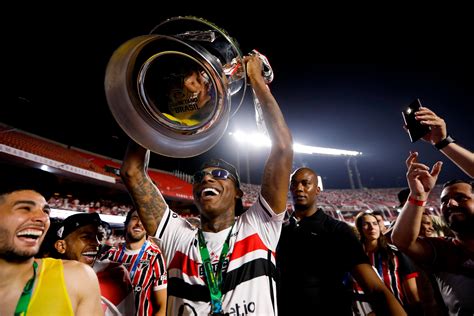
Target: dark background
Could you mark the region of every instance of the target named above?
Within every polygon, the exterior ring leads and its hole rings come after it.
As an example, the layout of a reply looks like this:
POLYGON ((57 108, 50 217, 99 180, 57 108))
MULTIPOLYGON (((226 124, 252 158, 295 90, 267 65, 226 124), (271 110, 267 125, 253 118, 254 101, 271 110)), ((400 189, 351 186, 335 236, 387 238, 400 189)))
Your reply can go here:
MULTIPOLYGON (((271 88, 283 111, 296 143, 360 151, 365 154, 356 161, 365 187, 406 187, 404 162, 410 150, 419 151, 421 160, 431 165, 438 160, 446 161, 439 182, 452 178, 467 177, 430 145, 422 141, 412 144, 403 128, 402 108, 416 98, 446 120, 450 134, 468 149, 474 149, 473 127, 473 76, 472 21, 466 8, 441 6, 421 7, 369 6, 340 4, 332 8, 292 2, 266 4, 218 2, 148 4, 144 2, 123 3, 113 2, 88 3, 75 1, 67 4, 56 5, 20 3, 5 11, 11 21, 3 27, 3 98, 0 111, 0 121, 26 131, 72 146, 121 160, 127 144, 127 137, 114 120, 107 106, 104 90, 104 75, 109 58, 122 43, 134 37, 147 34, 158 24, 169 17, 191 15, 202 17, 224 29, 239 42, 242 52, 246 53, 255 48, 267 55, 276 74, 271 88)), ((259 183, 267 152, 241 148, 226 134, 213 149, 199 157, 183 159, 152 156, 151 166, 165 170, 181 170, 191 174, 205 158, 218 156, 238 165, 244 181, 259 183), (252 168, 247 169, 247 157, 252 168)), ((318 171, 323 177, 326 188, 349 188, 345 159, 295 154, 294 167, 306 165, 318 171)), ((231 121, 227 131, 256 129, 250 95, 246 102, 231 121)))

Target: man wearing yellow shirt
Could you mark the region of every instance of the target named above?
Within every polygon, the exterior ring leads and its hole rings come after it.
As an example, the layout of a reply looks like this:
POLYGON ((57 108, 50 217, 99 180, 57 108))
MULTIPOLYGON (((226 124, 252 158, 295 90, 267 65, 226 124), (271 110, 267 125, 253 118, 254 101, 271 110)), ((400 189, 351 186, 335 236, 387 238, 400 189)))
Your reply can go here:
POLYGON ((92 268, 84 264, 74 261, 50 259, 34 259, 50 225, 49 213, 50 209, 43 195, 28 187, 11 187, 6 179, 2 179, 0 186, 0 315, 26 315, 30 316, 41 315, 103 315, 100 303, 100 295, 97 277, 92 268))

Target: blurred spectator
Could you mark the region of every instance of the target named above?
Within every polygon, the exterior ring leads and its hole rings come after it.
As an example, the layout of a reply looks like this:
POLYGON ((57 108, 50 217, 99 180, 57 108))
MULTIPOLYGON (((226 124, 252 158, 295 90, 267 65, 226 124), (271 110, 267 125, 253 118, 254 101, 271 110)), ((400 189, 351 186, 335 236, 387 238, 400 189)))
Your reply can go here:
POLYGON ((445 221, 441 216, 433 215, 431 215, 431 219, 432 221, 433 227, 436 233, 435 236, 442 237, 446 236, 447 237, 454 237, 454 233, 452 231, 448 226, 445 221))
POLYGON ((380 233, 383 234, 385 234, 387 230, 387 227, 386 227, 384 218, 381 212, 376 210, 371 212, 375 218, 376 218, 380 229, 380 233))
POLYGON ((424 212, 422 216, 421 224, 420 229, 419 236, 426 237, 431 237, 438 236, 436 231, 434 229, 432 219, 430 215, 428 213, 424 212))
MULTIPOLYGON (((420 301, 416 281, 418 273, 410 259, 391 245, 387 243, 385 237, 381 232, 380 225, 375 215, 371 212, 362 212, 357 215, 355 223, 360 235, 360 239, 372 265, 380 278, 391 291, 403 306, 409 315, 422 315, 420 301)), ((356 281, 355 286, 359 300, 369 303, 360 287, 356 281)))
POLYGON ((158 246, 147 240, 146 232, 138 216, 137 211, 130 211, 127 215, 124 223, 125 233, 125 243, 117 247, 112 248, 106 253, 105 258, 122 263, 128 269, 133 285, 135 294, 136 316, 157 315, 166 315, 167 285, 167 279, 166 268, 164 260, 158 246))

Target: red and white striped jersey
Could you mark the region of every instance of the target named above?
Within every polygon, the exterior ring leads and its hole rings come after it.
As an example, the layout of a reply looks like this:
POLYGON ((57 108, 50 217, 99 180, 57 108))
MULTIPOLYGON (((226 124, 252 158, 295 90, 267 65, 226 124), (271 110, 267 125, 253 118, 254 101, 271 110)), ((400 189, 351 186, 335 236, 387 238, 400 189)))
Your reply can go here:
MULTIPOLYGON (((284 213, 275 214, 264 199, 260 196, 257 202, 238 218, 232 228, 229 244, 229 250, 223 265, 222 304, 223 312, 230 315, 277 315, 276 292, 276 271, 275 252, 281 229, 284 213)), ((185 220, 168 208, 165 213, 156 232, 155 239, 165 255, 168 268, 168 315, 207 315, 211 310, 210 293, 205 281, 204 271, 198 243, 198 230, 185 220)), ((204 233, 213 268, 217 267, 222 247, 230 228, 217 233, 204 233)))
MULTIPOLYGON (((167 277, 166 266, 160 249, 154 243, 148 242, 143 252, 140 260, 137 264, 133 276, 131 275, 135 294, 136 316, 153 315, 153 305, 151 299, 152 292, 167 288, 167 277)), ((140 253, 140 249, 134 250, 129 250, 123 244, 117 248, 111 248, 107 253, 106 257, 113 261, 121 262, 127 269, 130 274, 140 253), (122 250, 124 254, 121 256, 122 250)))

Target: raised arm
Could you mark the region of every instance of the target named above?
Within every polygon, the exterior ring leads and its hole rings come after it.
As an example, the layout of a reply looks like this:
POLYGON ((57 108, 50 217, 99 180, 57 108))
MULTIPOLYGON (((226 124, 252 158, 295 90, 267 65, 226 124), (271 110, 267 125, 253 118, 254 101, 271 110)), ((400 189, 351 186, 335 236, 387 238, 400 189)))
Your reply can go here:
POLYGON ((246 56, 247 67, 247 71, 253 90, 254 90, 262 109, 264 121, 272 144, 270 154, 266 162, 264 170, 261 188, 261 194, 275 212, 280 213, 286 210, 287 195, 290 175, 293 157, 293 145, 292 136, 277 102, 270 91, 262 76, 262 61, 256 56, 246 56))
MULTIPOLYGON (((422 107, 416 114, 416 119, 419 120, 422 124, 430 126, 431 130, 429 134, 424 137, 424 139, 434 145, 439 144, 448 137, 447 129, 445 121, 428 108, 422 107)), ((439 149, 442 153, 446 156, 468 175, 472 178, 474 178, 474 153, 453 142, 445 142, 445 146, 439 149)))
POLYGON ((469 151, 466 149, 455 143, 450 143, 450 144, 440 150, 440 151, 456 164, 463 171, 472 178, 474 178, 474 153, 469 151))
POLYGON ((131 196, 143 225, 146 230, 148 235, 154 236, 165 211, 167 206, 166 202, 158 189, 152 182, 147 173, 150 151, 130 140, 122 166, 120 172, 123 181, 128 191, 131 196))
POLYGON ((363 290, 365 294, 367 294, 370 299, 371 306, 373 307, 377 315, 406 315, 406 312, 392 293, 382 282, 370 265, 366 263, 362 263, 357 265, 352 269, 351 273, 363 290))
POLYGON ((430 171, 429 167, 421 163, 417 162, 418 153, 410 153, 406 163, 408 171, 406 176, 410 189, 410 195, 401 212, 398 217, 392 233, 392 241, 399 249, 407 254, 414 260, 421 263, 430 261, 433 255, 432 250, 428 243, 418 237, 423 213, 425 209, 424 205, 431 191, 435 185, 442 166, 442 162, 437 162, 430 171))

